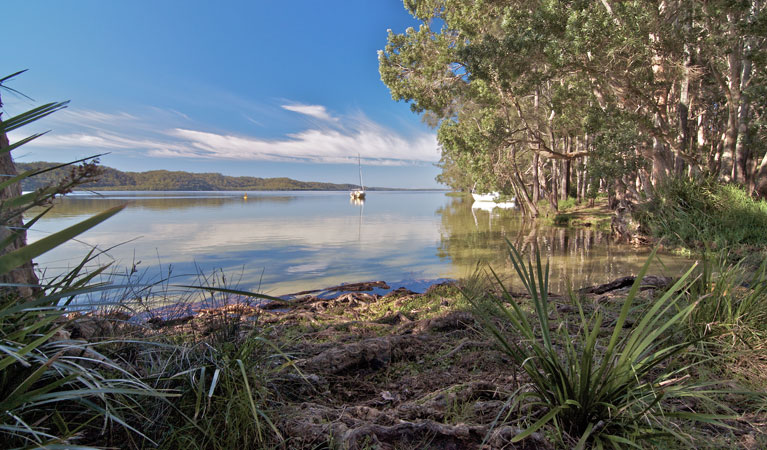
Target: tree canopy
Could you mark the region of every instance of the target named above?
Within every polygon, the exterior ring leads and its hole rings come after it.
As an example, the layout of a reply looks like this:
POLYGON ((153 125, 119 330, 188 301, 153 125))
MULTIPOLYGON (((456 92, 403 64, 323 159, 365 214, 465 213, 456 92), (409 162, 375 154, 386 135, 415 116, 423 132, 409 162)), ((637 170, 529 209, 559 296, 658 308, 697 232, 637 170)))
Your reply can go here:
POLYGON ((587 196, 589 186, 598 186, 621 197, 626 193, 636 196, 671 177, 707 174, 746 185, 767 196, 767 157, 765 153, 765 78, 767 16, 761 1, 575 1, 405 0, 404 5, 422 24, 401 34, 389 32, 387 46, 378 54, 380 74, 395 100, 404 100, 438 130, 443 172, 440 179, 456 188, 472 187, 482 191, 499 189, 516 194, 526 211, 536 216, 538 198, 546 193, 553 201, 568 195, 587 196))

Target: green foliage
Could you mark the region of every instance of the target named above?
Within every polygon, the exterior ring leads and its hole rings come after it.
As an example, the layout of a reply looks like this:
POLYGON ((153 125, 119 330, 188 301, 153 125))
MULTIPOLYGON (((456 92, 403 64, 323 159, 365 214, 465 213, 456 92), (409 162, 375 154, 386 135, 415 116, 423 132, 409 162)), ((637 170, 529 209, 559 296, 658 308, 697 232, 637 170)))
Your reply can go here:
POLYGON ((763 260, 759 268, 755 271, 748 267, 742 260, 734 264, 730 262, 727 254, 723 252, 715 257, 703 257, 700 274, 691 290, 692 297, 699 300, 689 319, 689 328, 691 336, 696 339, 707 337, 720 338, 724 336, 741 340, 747 345, 759 342, 767 337, 767 259, 763 260))
POLYGON ((160 355, 152 355, 147 368, 163 368, 154 376, 159 386, 179 392, 180 396, 170 409, 157 404, 152 433, 161 439, 159 448, 220 449, 263 447, 281 440, 281 435, 269 416, 269 405, 274 394, 267 384, 272 381, 285 365, 277 364, 280 352, 254 328, 247 336, 228 339, 211 339, 168 346, 160 355))
POLYGON ((565 214, 557 213, 552 220, 553 225, 558 226, 567 226, 571 220, 571 216, 569 214, 565 214))
POLYGON ((470 178, 483 192, 513 186, 521 200, 533 180, 530 153, 538 154, 543 168, 539 178, 550 196, 556 191, 553 171, 545 167, 552 158, 572 157, 584 171, 591 199, 602 189, 621 196, 629 183, 652 165, 654 178, 661 180, 689 168, 726 177, 735 170, 739 184, 754 181, 761 196, 767 196, 767 167, 755 170, 765 154, 767 80, 762 69, 767 58, 767 32, 764 2, 748 1, 683 2, 527 1, 404 0, 405 7, 422 25, 400 34, 389 31, 386 48, 379 52, 379 71, 394 100, 410 101, 412 110, 423 115, 428 123, 437 128, 443 156, 443 180, 456 188, 470 178))
POLYGON ((646 232, 668 244, 696 251, 707 248, 718 249, 731 248, 731 256, 736 258, 746 256, 754 249, 767 247, 767 201, 753 199, 740 187, 721 184, 712 179, 692 180, 679 178, 669 180, 657 188, 653 199, 642 205, 635 215, 646 232))
POLYGON ((599 183, 602 179, 613 193, 617 189, 626 189, 619 185, 624 176, 633 176, 638 170, 649 167, 638 149, 648 144, 640 133, 636 123, 633 118, 615 108, 604 111, 599 108, 591 108, 586 119, 586 129, 593 135, 593 144, 586 167, 589 173, 591 182, 586 195, 594 199, 599 189, 599 183))
POLYGON ((705 401, 707 396, 685 381, 686 366, 675 367, 669 363, 688 347, 689 342, 675 339, 674 333, 689 316, 696 304, 682 305, 692 268, 658 299, 651 303, 627 333, 623 329, 633 308, 641 280, 655 254, 650 256, 638 276, 623 304, 615 323, 606 325, 601 311, 587 316, 578 297, 571 293, 570 300, 579 309, 580 321, 573 334, 567 322, 556 325, 550 322, 548 291, 549 268, 542 266, 539 252, 528 264, 509 242, 511 261, 532 299, 533 321, 506 289, 496 275, 496 280, 503 293, 502 297, 469 291, 465 293, 487 330, 495 339, 499 346, 529 378, 529 383, 514 394, 513 403, 542 408, 541 414, 534 416, 526 430, 513 439, 518 442, 548 424, 555 429, 566 447, 584 448, 587 444, 612 447, 637 446, 637 441, 663 435, 686 439, 670 421, 673 417, 719 424, 718 417, 673 409, 672 400, 685 397, 705 401), (509 324, 517 335, 511 337, 498 326, 496 320, 509 324), (610 337, 605 347, 600 338, 605 333, 610 337))
MULTIPOLYGON (((103 432, 105 426, 117 426, 137 434, 141 433, 125 421, 123 413, 126 409, 135 414, 142 414, 134 403, 136 397, 165 395, 147 386, 134 372, 102 354, 98 344, 71 340, 65 331, 67 306, 76 296, 99 290, 102 286, 92 281, 105 267, 86 275, 81 271, 91 254, 80 265, 51 285, 27 287, 36 288, 31 297, 25 298, 13 286, 5 285, 0 293, 0 399, 0 436, 7 447, 25 447, 70 448, 103 432)), ((56 247, 95 226, 118 212, 122 208, 114 208, 33 243, 0 255, 0 275, 5 275, 31 259, 56 247)), ((72 169, 69 179, 55 185, 43 187, 31 193, 5 199, 0 205, 0 226, 7 228, 11 220, 33 207, 45 204, 55 196, 66 192, 90 173, 72 169)), ((65 106, 60 103, 45 105, 6 120, 0 127, 0 134, 32 122, 65 106)), ((5 182, 8 186, 36 175, 36 171, 27 171, 5 182)), ((5 248, 17 235, 12 232, 0 248, 5 248)), ((19 141, 22 145, 40 135, 19 141)), ((5 152, 21 147, 17 143, 5 152)))

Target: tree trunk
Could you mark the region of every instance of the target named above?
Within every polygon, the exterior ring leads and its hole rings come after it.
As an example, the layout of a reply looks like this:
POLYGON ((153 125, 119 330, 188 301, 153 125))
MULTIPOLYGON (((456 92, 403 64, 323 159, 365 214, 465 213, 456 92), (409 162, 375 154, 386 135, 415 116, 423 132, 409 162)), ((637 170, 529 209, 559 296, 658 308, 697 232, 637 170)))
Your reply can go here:
POLYGON ((760 197, 767 200, 767 154, 766 152, 762 159, 759 167, 754 177, 755 193, 760 197))
POLYGON ((661 138, 653 137, 652 168, 652 176, 653 182, 656 186, 661 183, 669 177, 672 167, 670 161, 669 152, 661 138))
POLYGON ((742 70, 739 89, 740 95, 740 99, 738 111, 738 131, 735 146, 734 179, 744 184, 749 182, 752 174, 747 171, 749 155, 749 149, 746 144, 748 129, 750 110, 750 103, 748 98, 743 94, 751 78, 752 64, 749 54, 748 46, 743 53, 742 70))
POLYGON ((549 198, 551 205, 554 210, 558 210, 558 203, 557 199, 558 195, 558 165, 556 159, 551 159, 551 186, 549 198))
POLYGON ((540 199, 539 169, 540 159, 539 155, 536 151, 533 156, 533 172, 532 195, 532 201, 537 205, 540 199))
MULTIPOLYGON (((31 297, 38 288, 33 287, 39 285, 39 281, 34 271, 32 260, 5 274, 0 274, 0 283, 31 285, 30 287, 25 286, 19 287, 6 287, 0 288, 1 295, 16 295, 23 298, 31 297)), ((13 233, 17 238, 1 251, 3 255, 26 245, 26 231, 22 229, 23 225, 21 213, 0 226, 0 241, 5 239, 13 233)), ((1 151, 9 146, 9 141, 5 132, 0 132, 0 173, 7 177, 18 175, 10 152, 1 151)), ((0 203, 12 198, 21 195, 21 187, 18 182, 0 191, 0 203)), ((3 122, 0 117, 0 124, 3 122)))
POLYGON ((678 122, 678 136, 677 149, 674 156, 674 173, 677 176, 683 173, 684 163, 681 153, 686 152, 690 143, 689 132, 689 117, 690 97, 689 93, 690 81, 690 76, 691 54, 689 44, 685 44, 684 49, 685 56, 684 67, 684 73, 680 88, 679 102, 677 106, 678 122))
MULTIPOLYGON (((728 105, 728 119, 724 137, 721 167, 720 175, 724 176, 725 181, 743 182, 744 180, 738 177, 741 173, 736 162, 736 145, 738 138, 738 117, 741 98, 742 50, 741 42, 738 39, 727 56, 728 69, 727 78, 727 89, 730 93, 727 97, 728 105)), ((733 14, 728 14, 728 21, 730 25, 730 37, 736 36, 735 28, 737 19, 733 14)))

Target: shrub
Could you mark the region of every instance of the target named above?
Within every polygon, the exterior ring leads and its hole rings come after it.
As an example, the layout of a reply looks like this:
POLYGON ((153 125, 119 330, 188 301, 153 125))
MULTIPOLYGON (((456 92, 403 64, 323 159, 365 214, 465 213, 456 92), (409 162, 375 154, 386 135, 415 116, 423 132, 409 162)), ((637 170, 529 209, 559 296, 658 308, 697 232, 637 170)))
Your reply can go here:
POLYGON ((690 180, 683 178, 675 178, 656 188, 654 198, 638 208, 635 214, 643 229, 646 233, 671 245, 696 250, 712 247, 716 249, 733 248, 732 256, 742 256, 749 247, 767 247, 767 201, 753 199, 740 187, 732 185, 724 185, 712 179, 690 180))

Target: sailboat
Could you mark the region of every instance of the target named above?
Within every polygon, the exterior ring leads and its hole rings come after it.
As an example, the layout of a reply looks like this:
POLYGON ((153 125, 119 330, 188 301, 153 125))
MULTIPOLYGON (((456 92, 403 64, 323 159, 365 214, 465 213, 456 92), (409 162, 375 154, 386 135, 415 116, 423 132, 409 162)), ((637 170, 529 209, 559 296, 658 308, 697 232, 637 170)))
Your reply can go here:
POLYGON ((359 177, 360 178, 359 189, 354 189, 350 191, 350 198, 357 200, 364 200, 366 194, 362 180, 361 169, 361 160, 359 154, 358 155, 359 177))

